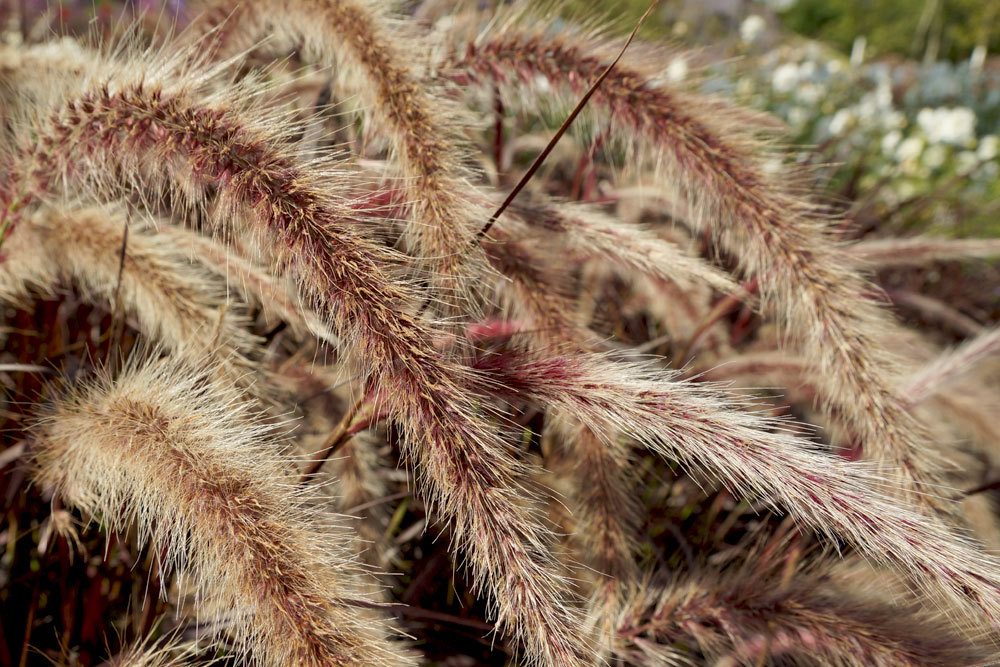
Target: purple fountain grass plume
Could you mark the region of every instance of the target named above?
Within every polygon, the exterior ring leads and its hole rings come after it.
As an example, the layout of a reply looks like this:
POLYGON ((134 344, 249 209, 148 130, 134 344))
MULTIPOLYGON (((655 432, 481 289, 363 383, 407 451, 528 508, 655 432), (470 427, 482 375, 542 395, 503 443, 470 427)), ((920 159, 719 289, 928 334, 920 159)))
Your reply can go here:
MULTIPOLYGON (((628 428, 636 428, 630 425, 642 422, 636 422, 636 417, 631 415, 625 416, 625 412, 619 413, 624 426, 620 426, 611 420, 610 416, 617 413, 614 409, 607 407, 606 418, 602 425, 606 428, 594 425, 602 423, 598 420, 586 419, 582 420, 588 424, 589 428, 604 433, 613 432, 616 426, 623 429, 628 434, 628 428)), ((757 366, 763 365, 772 369, 780 371, 781 379, 788 379, 789 373, 796 374, 800 374, 809 368, 808 364, 803 364, 800 362, 797 366, 794 359, 790 361, 786 358, 780 359, 772 358, 767 359, 758 360, 757 366), (791 368, 788 367, 791 362, 791 368)), ((962 596, 962 584, 958 583, 954 580, 948 582, 949 576, 949 569, 942 563, 937 563, 938 573, 944 580, 947 587, 949 584, 952 588, 951 593, 956 594, 960 597, 962 596)), ((905 539, 900 535, 896 535, 896 543, 893 548, 897 549, 897 555, 903 555, 902 563, 904 568, 906 567, 907 559, 906 551, 915 551, 916 544, 907 545, 905 539)), ((519 271, 523 275, 527 263, 522 261, 513 261, 508 258, 506 262, 497 266, 498 270, 508 275, 512 272, 507 267, 515 267, 515 271, 519 271)), ((844 417, 844 412, 849 410, 849 406, 837 406, 835 400, 831 400, 831 405, 836 406, 831 408, 832 415, 849 426, 850 421, 844 417)), ((536 325, 546 322, 558 321, 560 317, 553 318, 550 313, 546 313, 545 308, 550 303, 541 303, 536 310, 542 314, 539 317, 535 322, 536 325)), ((556 406, 561 408, 560 412, 572 415, 579 419, 581 414, 586 415, 587 413, 582 411, 580 406, 572 406, 569 404, 564 403, 556 406)), ((549 340, 557 339, 566 335, 567 328, 558 326, 554 327, 538 327, 544 331, 549 332, 549 340)), ((592 393, 595 386, 592 376, 581 376, 576 379, 592 393)), ((952 537, 944 525, 939 525, 935 528, 940 531, 939 538, 944 539, 946 541, 952 537)), ((627 376, 626 371, 607 368, 602 376, 610 378, 614 376, 614 373, 621 373, 627 376)), ((822 530, 823 519, 816 519, 811 525, 822 530)), ((809 470, 808 466, 803 465, 800 469, 798 474, 807 475, 809 470)), ((573 350, 573 342, 567 344, 564 338, 560 349, 566 349, 566 345, 573 350)), ((739 477, 732 477, 731 473, 720 475, 724 479, 739 479, 739 477)), ((812 501, 806 496, 802 496, 799 500, 807 504, 812 501)), ((569 386, 573 384, 573 380, 567 380, 567 384, 564 388, 565 391, 570 391, 569 386)), ((584 398, 582 397, 578 400, 585 402, 592 400, 592 394, 587 393, 590 398, 584 398)), ((528 287, 525 291, 529 294, 536 293, 539 291, 528 287)), ((505 252, 510 253, 511 242, 506 242, 505 252)), ((971 560, 971 550, 967 550, 966 558, 967 563, 971 560)), ((656 432, 652 427, 644 433, 648 436, 656 432)), ((635 401, 635 397, 641 395, 641 392, 631 394, 630 398, 635 401)), ((845 481, 849 481, 849 477, 845 474, 842 478, 845 481)), ((988 574, 989 568, 987 568, 985 577, 989 580, 990 575, 988 574)), ((627 401, 623 394, 621 400, 623 404, 627 401)), ((535 334, 535 336, 545 338, 544 334, 535 334)), ((506 379, 510 379, 505 377, 500 384, 503 385, 506 379)), ((980 575, 974 573, 973 578, 980 575)), ((523 282, 524 278, 517 278, 523 282)), ((547 397, 551 400, 556 400, 551 397, 547 397)), ((871 539, 871 535, 865 539, 871 539)), ((814 397, 817 392, 813 392, 814 397)), ((867 481, 871 483, 871 478, 867 481)), ((886 555, 883 551, 882 556, 886 555)), ((553 373, 555 376, 559 373, 553 373)), ((986 603, 989 605, 994 603, 986 603)))
MULTIPOLYGON (((597 572, 611 576, 596 581, 588 597, 598 645, 606 651, 610 649, 611 629, 621 602, 620 592, 623 583, 634 579, 635 570, 618 566, 622 563, 635 563, 628 556, 633 533, 634 502, 629 495, 627 459, 620 456, 621 444, 616 441, 615 424, 595 422, 572 410, 560 410, 559 415, 571 425, 575 423, 581 437, 566 441, 564 457, 570 461, 569 470, 563 470, 558 457, 550 463, 554 473, 566 476, 572 513, 573 540, 588 547, 580 550, 581 560, 597 572)), ((571 305, 557 296, 558 292, 527 244, 506 238, 511 225, 506 221, 494 228, 494 237, 485 246, 497 269, 512 281, 506 284, 508 295, 514 302, 514 311, 531 322, 527 335, 517 340, 537 349, 549 345, 568 354, 580 353, 598 346, 597 337, 573 326, 571 305)))
POLYGON ((157 235, 165 238, 181 251, 188 253, 193 261, 198 261, 215 274, 226 279, 226 284, 235 288, 246 303, 259 305, 267 314, 268 318, 285 322, 296 335, 301 337, 312 335, 336 348, 341 344, 337 337, 323 321, 319 315, 303 305, 296 296, 293 285, 268 273, 265 268, 243 256, 243 254, 213 239, 184 228, 172 225, 164 225, 157 231, 157 235))
POLYGON ((12 231, 3 248, 4 258, 0 265, 0 299, 9 303, 24 303, 32 293, 50 294, 57 285, 68 283, 79 287, 86 299, 106 304, 113 313, 120 308, 136 321, 140 331, 179 357, 198 361, 210 353, 217 361, 218 369, 230 381, 243 385, 259 353, 259 341, 246 330, 248 322, 238 306, 227 302, 221 284, 155 235, 134 228, 122 242, 130 219, 123 212, 107 208, 62 205, 42 208, 12 231))
POLYGON ((511 207, 482 243, 491 264, 505 279, 498 284, 498 295, 511 319, 531 322, 530 330, 522 332, 522 340, 532 341, 544 348, 601 349, 607 347, 575 315, 577 308, 565 271, 552 258, 567 247, 579 247, 588 258, 620 268, 623 277, 647 288, 652 301, 657 301, 663 291, 675 290, 681 294, 716 289, 728 292, 738 291, 736 285, 711 265, 670 243, 637 229, 629 229, 586 207, 571 207, 567 215, 543 208, 528 209, 516 205, 511 207), (553 231, 565 231, 553 240, 541 231, 543 227, 553 231), (537 231, 525 222, 533 216, 537 231))
POLYGON ((818 664, 848 667, 973 667, 990 663, 997 653, 956 634, 942 620, 911 604, 900 605, 867 598, 862 594, 832 586, 825 579, 822 561, 790 573, 788 567, 760 567, 751 555, 746 565, 722 569, 711 567, 693 574, 677 576, 666 586, 649 585, 635 590, 619 621, 615 657, 630 664, 647 665, 671 664, 678 644, 694 643, 710 665, 727 666, 771 664, 818 664))
POLYGON ((331 461, 330 474, 336 479, 337 507, 340 512, 349 515, 361 514, 353 522, 360 537, 363 541, 362 558, 376 567, 388 567, 384 531, 389 519, 387 506, 377 501, 390 495, 384 480, 378 471, 384 462, 378 451, 379 441, 370 434, 360 433, 350 438, 338 451, 336 458, 331 461))
POLYGON ((640 580, 636 551, 637 533, 642 511, 635 490, 637 482, 627 442, 605 438, 574 420, 556 417, 548 428, 556 452, 546 458, 547 470, 565 480, 565 502, 569 504, 567 522, 571 527, 570 541, 575 559, 586 568, 577 572, 591 605, 589 621, 594 625, 595 645, 604 652, 600 658, 608 660, 614 642, 615 620, 621 612, 624 600, 621 594, 625 587, 640 580))
MULTIPOLYGON (((682 349, 691 349, 693 338, 711 311, 712 293, 707 287, 683 289, 672 283, 645 279, 633 280, 635 299, 635 308, 648 315, 666 329, 666 334, 658 340, 649 341, 641 347, 639 351, 647 351, 660 343, 669 340, 674 354, 679 354, 682 349)), ((732 350, 727 329, 723 321, 716 321, 702 331, 698 352, 694 359, 700 364, 708 365, 714 360, 731 354, 732 350)), ((676 359, 677 363, 684 363, 688 360, 676 359)))
MULTIPOLYGON (((902 488, 917 502, 944 509, 930 489, 931 465, 923 456, 923 434, 894 392, 894 358, 877 343, 879 330, 887 318, 866 293, 870 289, 833 240, 818 210, 788 185, 788 175, 770 175, 760 155, 768 152, 751 136, 755 128, 740 123, 717 103, 706 106, 699 96, 667 87, 653 67, 628 59, 615 68, 593 96, 590 105, 612 121, 612 134, 658 171, 662 179, 672 184, 690 211, 693 224, 711 231, 719 247, 737 257, 745 274, 759 277, 765 307, 780 314, 787 331, 803 342, 808 358, 816 364, 821 378, 830 385, 825 395, 835 396, 863 440, 864 450, 880 462, 886 470, 906 481, 902 488)), ((544 97, 574 99, 608 66, 610 52, 599 41, 563 28, 558 35, 523 27, 535 15, 513 15, 496 19, 492 28, 475 39, 447 66, 446 76, 490 81, 506 91, 505 100, 531 104, 530 91, 545 87, 544 97)))
POLYGON ((612 363, 605 357, 596 355, 548 356, 506 350, 481 356, 476 365, 490 380, 486 388, 537 401, 559 412, 572 415, 599 433, 622 433, 669 460, 677 460, 725 486, 738 497, 755 495, 780 506, 817 533, 841 536, 873 560, 890 564, 910 577, 915 584, 948 601, 949 609, 962 610, 968 620, 978 620, 984 613, 994 625, 1000 621, 1000 565, 934 513, 923 512, 892 497, 897 490, 892 478, 877 474, 870 465, 851 462, 817 450, 815 446, 783 430, 781 423, 735 407, 710 385, 673 381, 674 375, 642 364, 612 363))
MULTIPOLYGON (((589 577, 589 585, 605 593, 603 597, 592 590, 588 599, 601 607, 592 611, 600 636, 596 646, 605 652, 609 646, 607 628, 618 607, 619 578, 636 574, 627 555, 633 547, 635 520, 638 510, 628 490, 630 477, 627 448, 608 437, 599 435, 571 415, 560 415, 552 432, 559 443, 558 452, 546 462, 553 473, 564 481, 571 505, 572 538, 579 560, 592 569, 598 578, 589 577)), ((574 316, 575 304, 561 293, 560 279, 544 269, 527 244, 507 238, 509 222, 493 228, 492 238, 483 244, 496 269, 508 279, 500 283, 500 295, 513 315, 523 317, 530 325, 510 331, 518 345, 530 347, 554 347, 570 354, 599 344, 597 336, 578 323, 574 316)))
MULTIPOLYGON (((917 370, 904 380, 902 396, 913 397, 908 402, 908 409, 930 410, 928 420, 937 428, 949 426, 970 440, 992 462, 1000 461, 1000 452, 995 445, 1000 441, 1000 431, 994 417, 1000 405, 995 392, 976 378, 960 377, 969 367, 963 363, 963 347, 943 353, 935 360, 927 361, 933 350, 908 336, 903 340, 897 339, 897 345, 908 347, 908 355, 922 361, 924 367, 918 367, 919 360, 911 363, 917 370), (946 386, 949 377, 953 384, 946 386)), ((739 387, 781 390, 785 401, 807 405, 816 401, 823 387, 815 385, 809 362, 778 350, 765 349, 730 356, 697 373, 697 379, 725 383, 739 387)), ((841 435, 845 443, 851 441, 855 436, 844 419, 836 411, 828 414, 830 422, 826 427, 841 435)), ((949 468, 967 469, 969 466, 955 466, 956 450, 951 444, 941 449, 941 458, 949 460, 949 468)), ((992 346, 989 339, 969 342, 971 354, 992 346)), ((956 436, 952 434, 935 438, 939 442, 951 443, 956 436)), ((984 526, 984 521, 977 521, 975 525, 984 526)))
MULTIPOLYGON (((610 631, 621 601, 619 593, 623 584, 635 578, 634 557, 631 553, 631 544, 634 539, 634 499, 631 494, 627 461, 613 426, 595 423, 572 411, 560 411, 559 418, 566 423, 563 430, 576 431, 576 436, 565 440, 562 447, 565 451, 548 462, 554 473, 564 476, 572 514, 572 541, 585 547, 579 550, 579 558, 597 573, 608 575, 597 580, 589 597, 592 618, 598 634, 597 645, 609 650, 610 631)), ((548 345, 571 354, 595 347, 599 344, 595 336, 574 326, 571 304, 557 296, 560 291, 541 267, 543 263, 530 248, 534 246, 508 237, 512 221, 521 213, 516 209, 508 219, 495 227, 492 238, 485 246, 497 269, 511 280, 505 286, 514 311, 530 321, 525 335, 516 337, 518 344, 538 348, 548 345)))
MULTIPOLYGON (((295 431, 296 451, 304 463, 300 483, 311 485, 329 493, 325 503, 335 511, 348 518, 358 538, 353 549, 357 558, 381 571, 388 569, 391 558, 385 536, 390 516, 388 499, 392 496, 384 471, 392 468, 382 450, 388 447, 385 439, 370 432, 381 419, 380 414, 371 419, 365 413, 366 406, 351 389, 351 368, 341 364, 291 363, 287 360, 275 365, 270 383, 288 396, 285 403, 294 403, 302 410, 302 418, 295 431), (328 451, 331 440, 336 442, 333 452, 324 458, 326 464, 318 473, 309 470, 317 461, 316 452, 328 451)), ((384 596, 385 589, 376 592, 384 596)))
POLYGON ((993 329, 984 333, 954 349, 945 352, 906 379, 903 395, 908 405, 916 405, 941 392, 965 375, 973 371, 985 360, 1000 352, 1000 329, 993 329))
POLYGON ((915 311, 923 318, 941 323, 964 336, 976 336, 984 330, 983 325, 967 315, 938 299, 910 291, 893 289, 886 293, 895 305, 900 305, 915 311))
POLYGON ((934 262, 951 261, 964 261, 978 259, 989 259, 1000 256, 1000 239, 957 239, 922 237, 915 238, 883 239, 864 240, 847 246, 846 250, 851 259, 865 267, 880 268, 911 266, 923 266, 934 262))
POLYGON ((931 400, 935 406, 939 406, 942 410, 955 424, 987 457, 994 466, 1000 465, 1000 425, 995 417, 1000 411, 1000 401, 995 390, 980 386, 971 386, 963 385, 959 391, 950 391, 934 396, 931 400))
MULTIPOLYGON (((948 483, 957 486, 977 485, 981 480, 979 460, 966 454, 956 441, 959 435, 970 438, 989 460, 997 462, 998 451, 995 445, 1000 439, 1000 433, 992 416, 1000 408, 993 392, 975 381, 964 381, 948 392, 929 397, 923 404, 911 403, 911 409, 920 408, 927 412, 926 420, 933 428, 934 442, 940 443, 942 458, 947 460, 948 483)), ((736 355, 723 359, 715 366, 697 374, 699 380, 722 381, 740 388, 751 387, 781 391, 783 402, 809 406, 816 401, 821 388, 813 384, 810 366, 806 361, 778 350, 763 350, 736 355)), ((976 538, 991 549, 996 549, 1000 541, 1000 529, 995 518, 995 508, 986 496, 969 496, 962 499, 960 506, 961 514, 971 528, 976 538)), ((830 423, 824 424, 821 419, 810 420, 823 426, 827 439, 836 444, 849 445, 854 437, 843 419, 835 413, 830 415, 830 423)), ((848 448, 844 454, 854 453, 848 448)))
MULTIPOLYGON (((499 283, 500 297, 515 311, 527 307, 524 302, 540 299, 549 303, 550 310, 569 309, 568 302, 558 306, 558 294, 566 291, 564 273, 551 261, 555 253, 564 253, 567 248, 584 259, 608 263, 619 268, 621 275, 632 280, 648 279, 658 284, 671 283, 688 291, 704 286, 727 294, 739 289, 728 275, 691 253, 641 227, 623 224, 593 207, 549 200, 537 204, 515 204, 509 207, 488 240, 483 241, 487 257, 492 265, 506 277, 525 284, 517 286, 504 279, 499 283)), ((369 211, 373 215, 393 216, 397 208, 391 206, 381 211, 376 207, 369 211)), ((483 201, 499 200, 487 192, 481 192, 483 201)), ((553 319, 548 325, 555 326, 559 320, 553 319)), ((393 202, 400 203, 394 195, 393 202)))
POLYGON ((294 485, 295 468, 272 439, 274 432, 262 424, 238 393, 173 360, 133 361, 118 379, 103 378, 58 400, 35 431, 36 480, 71 504, 104 522, 109 530, 120 532, 135 524, 141 542, 152 544, 166 559, 160 566, 191 578, 202 611, 220 615, 208 627, 223 628, 255 665, 411 664, 396 642, 389 641, 390 627, 376 615, 351 604, 360 597, 359 573, 342 546, 351 536, 310 509, 308 493, 294 485))
MULTIPOLYGON (((208 33, 207 45, 217 50, 217 57, 228 57, 250 46, 263 35, 285 36, 303 40, 306 57, 333 68, 342 89, 359 97, 367 113, 389 136, 405 194, 409 237, 415 240, 415 248, 431 269, 428 274, 444 300, 468 297, 470 281, 488 269, 474 242, 474 234, 489 212, 474 204, 462 194, 470 190, 470 177, 462 165, 465 148, 457 129, 467 124, 454 104, 436 90, 438 84, 423 77, 418 69, 423 58, 422 39, 387 15, 380 3, 369 0, 294 0, 286 2, 211 0, 207 11, 194 22, 195 33, 208 33)), ((463 304, 467 308, 476 306, 470 301, 463 304)))
MULTIPOLYGON (((186 667, 193 664, 193 658, 197 657, 198 649, 196 644, 181 641, 174 637, 169 637, 158 641, 153 641, 147 638, 124 648, 115 656, 103 663, 109 667, 186 667)), ((77 663, 67 661, 67 667, 77 663)))
POLYGON ((588 341, 594 338, 593 334, 582 328, 575 318, 576 306, 566 282, 565 271, 557 270, 536 253, 531 243, 519 239, 508 231, 508 224, 493 227, 489 240, 484 238, 483 247, 491 264, 504 279, 498 282, 497 289, 502 304, 512 320, 522 320, 530 322, 529 334, 523 338, 528 343, 538 343, 579 348, 578 338, 588 341))
POLYGON ((489 595, 500 626, 525 648, 527 659, 566 665, 586 663, 584 642, 577 637, 578 622, 566 603, 566 587, 545 547, 549 535, 535 518, 518 483, 523 468, 512 458, 493 421, 481 413, 482 403, 469 389, 468 369, 436 347, 439 331, 414 313, 418 304, 412 291, 389 273, 401 262, 399 255, 361 235, 365 216, 336 194, 349 176, 321 163, 303 163, 281 139, 286 129, 246 110, 253 102, 252 89, 235 87, 203 103, 191 85, 202 84, 211 74, 188 71, 183 78, 173 78, 168 62, 144 66, 137 58, 111 76, 79 83, 76 91, 35 122, 33 139, 22 144, 19 157, 9 164, 0 202, 10 226, 28 204, 67 184, 95 184, 107 191, 141 183, 157 191, 172 191, 173 200, 193 202, 208 208, 206 186, 215 187, 211 226, 219 231, 247 224, 271 250, 271 268, 289 269, 297 277, 302 297, 320 313, 363 367, 367 390, 401 428, 404 456, 417 469, 419 482, 434 510, 449 522, 455 547, 466 555, 473 583, 489 595))
POLYGON ((581 524, 575 534, 585 545, 581 550, 598 576, 623 581, 632 580, 637 573, 634 552, 635 533, 639 512, 635 500, 629 490, 634 487, 628 448, 624 443, 609 443, 590 430, 577 424, 564 425, 560 437, 565 439, 563 455, 577 471, 575 493, 583 498, 577 502, 588 510, 584 515, 576 513, 575 520, 581 524))
MULTIPOLYGON (((560 416, 561 428, 557 429, 556 438, 561 442, 560 453, 547 462, 554 475, 565 482, 569 497, 572 532, 571 541, 578 559, 593 571, 593 576, 584 576, 582 583, 586 589, 593 644, 603 657, 610 652, 613 622, 620 608, 620 586, 635 577, 633 548, 637 509, 635 497, 630 494, 628 447, 592 430, 593 426, 569 412, 560 416)), ((492 264, 506 279, 499 284, 499 291, 509 313, 530 323, 525 329, 514 331, 517 344, 529 347, 553 346, 568 353, 599 345, 597 336, 578 323, 575 317, 575 305, 560 288, 561 278, 550 273, 533 253, 530 244, 509 237, 509 219, 494 227, 483 245, 492 264)))
MULTIPOLYGON (((571 544, 575 545, 578 559, 593 571, 593 576, 584 576, 584 584, 589 587, 587 598, 591 607, 589 615, 596 647, 604 656, 610 651, 613 623, 620 606, 619 592, 624 582, 634 580, 636 574, 633 551, 637 509, 635 496, 631 494, 628 449, 621 443, 616 443, 608 433, 595 433, 592 425, 567 413, 560 416, 561 427, 555 430, 560 452, 548 462, 554 474, 565 482, 569 495, 572 531, 571 544)), ((490 238, 484 240, 484 248, 494 268, 507 279, 500 283, 500 295, 509 313, 530 323, 526 330, 515 331, 517 344, 529 347, 553 347, 569 353, 599 346, 600 342, 595 334, 576 321, 574 302, 566 296, 561 275, 554 275, 532 249, 533 244, 510 233, 518 214, 514 212, 491 230, 490 238)))
POLYGON ((809 375, 809 363, 803 359, 779 350, 765 350, 735 354, 730 358, 722 359, 710 369, 705 371, 702 376, 713 381, 723 380, 740 382, 751 382, 753 387, 774 388, 795 387, 807 382, 809 375))
POLYGON ((701 283, 726 294, 737 291, 737 285, 727 274, 671 243, 640 227, 623 223, 593 207, 551 200, 536 204, 514 204, 510 206, 504 222, 499 223, 512 233, 519 232, 512 219, 526 222, 525 241, 530 241, 532 234, 537 242, 548 240, 563 249, 568 248, 587 258, 601 259, 621 268, 624 276, 637 275, 660 281, 672 282, 686 289, 701 283))
MULTIPOLYGON (((12 46, 0 45, 0 105, 4 110, 4 116, 14 122, 31 114, 35 104, 47 98, 51 91, 53 80, 60 80, 70 76, 80 76, 91 70, 95 60, 75 40, 65 38, 36 44, 12 46)), ((0 145, 5 149, 10 149, 15 137, 11 134, 13 122, 0 127, 0 145)))

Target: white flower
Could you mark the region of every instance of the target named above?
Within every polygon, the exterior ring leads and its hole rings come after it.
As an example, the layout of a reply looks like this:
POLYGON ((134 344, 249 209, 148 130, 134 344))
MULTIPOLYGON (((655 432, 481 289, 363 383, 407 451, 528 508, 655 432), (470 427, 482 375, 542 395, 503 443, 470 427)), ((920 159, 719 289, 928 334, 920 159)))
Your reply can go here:
POLYGON ((748 44, 754 43, 763 33, 767 26, 766 22, 761 16, 754 14, 750 14, 742 23, 739 30, 742 41, 748 44))
POLYGON ((928 128, 932 127, 936 124, 937 116, 937 111, 925 107, 920 110, 917 115, 916 118, 918 125, 923 129, 925 133, 928 133, 928 128))
POLYGON ((855 115, 853 111, 849 109, 839 109, 834 115, 830 121, 828 128, 831 135, 840 135, 855 121, 855 115))
POLYGON ((973 171, 979 164, 979 159, 976 153, 969 151, 961 151, 956 158, 956 169, 959 174, 967 174, 973 171))
POLYGON ((978 159, 985 162, 996 159, 1000 153, 1000 138, 996 135, 985 135, 980 140, 976 155, 978 159))
POLYGON ((672 59, 666 70, 666 76, 669 82, 676 83, 683 81, 686 77, 689 71, 688 61, 684 56, 679 56, 672 59))
POLYGON ((822 98, 825 91, 823 87, 814 83, 805 83, 799 87, 796 93, 796 99, 808 106, 815 106, 822 98))
POLYGON ((896 149, 896 157, 899 162, 905 162, 917 159, 923 151, 924 147, 924 142, 922 138, 914 136, 915 137, 909 137, 901 142, 896 149))
POLYGON ((965 145, 975 139, 976 116, 972 110, 964 107, 948 108, 943 107, 934 109, 926 108, 920 110, 917 115, 917 122, 931 143, 949 143, 959 145, 965 145))
POLYGON ((787 121, 794 127, 803 127, 809 119, 810 115, 805 108, 798 106, 794 106, 787 111, 787 121))
POLYGON ((973 110, 965 107, 951 109, 946 126, 950 131, 944 140, 959 144, 965 144, 975 140, 975 130, 977 119, 973 110))
POLYGON ((881 147, 884 155, 892 155, 902 140, 902 134, 897 130, 893 130, 888 133, 882 138, 881 147))
POLYGON ((884 129, 889 130, 898 130, 904 128, 906 125, 906 119, 905 115, 898 111, 890 111, 881 116, 881 124, 884 129))
POLYGON ((938 169, 944 165, 947 160, 948 152, 946 148, 939 144, 933 144, 923 153, 922 160, 924 165, 933 170, 938 169))
POLYGON ((775 91, 779 93, 787 93, 794 89, 799 81, 799 69, 797 65, 793 63, 784 63, 776 68, 772 75, 772 86, 775 91))
POLYGON ((874 96, 875 103, 877 107, 884 110, 888 110, 892 108, 892 91, 890 83, 887 79, 882 79, 878 84, 874 96))
POLYGON ((856 111, 859 118, 866 124, 877 122, 882 117, 882 111, 879 106, 875 97, 870 93, 863 96, 856 106, 856 111))

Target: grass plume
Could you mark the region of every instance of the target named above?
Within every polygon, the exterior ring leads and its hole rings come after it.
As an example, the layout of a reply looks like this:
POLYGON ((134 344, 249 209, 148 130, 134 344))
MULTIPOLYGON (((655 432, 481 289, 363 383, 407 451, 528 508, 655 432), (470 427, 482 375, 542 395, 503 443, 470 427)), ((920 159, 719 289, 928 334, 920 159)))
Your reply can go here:
POLYGON ((360 234, 358 210, 321 185, 330 173, 296 159, 264 121, 242 111, 233 97, 212 105, 197 102, 182 80, 157 76, 158 71, 136 72, 134 66, 116 78, 88 83, 39 122, 37 138, 22 150, 25 157, 13 167, 4 199, 9 212, 43 197, 73 175, 81 184, 94 183, 105 189, 122 187, 113 181, 123 172, 134 172, 153 180, 155 189, 174 191, 177 198, 201 198, 208 183, 219 187, 211 213, 222 230, 241 220, 272 249, 273 266, 290 268, 297 277, 301 295, 333 326, 352 354, 369 369, 367 388, 404 431, 405 458, 414 464, 433 504, 451 523, 457 547, 468 556, 473 581, 492 595, 500 625, 513 631, 531 652, 554 663, 573 664, 581 658, 571 613, 564 603, 563 585, 545 554, 546 535, 522 500, 517 483, 521 466, 511 459, 497 429, 479 413, 466 386, 467 369, 434 347, 435 330, 415 313, 413 291, 388 273, 401 261, 396 254, 360 234), (166 164, 166 172, 149 167, 166 164))
POLYGON ((291 37, 303 42, 307 56, 333 70, 343 92, 359 95, 367 116, 386 132, 391 143, 405 195, 408 232, 419 255, 428 263, 431 277, 445 299, 462 299, 470 288, 469 281, 485 270, 485 263, 471 241, 483 212, 462 194, 469 189, 469 180, 462 165, 464 147, 458 135, 460 112, 442 96, 434 93, 435 84, 419 70, 420 39, 372 0, 295 0, 291 2, 235 2, 227 0, 211 3, 195 23, 195 34, 204 32, 216 58, 225 59, 253 45, 262 35, 291 37))
POLYGON ((112 312, 120 308, 137 322, 139 329, 152 340, 189 361, 200 360, 209 352, 217 359, 218 369, 232 382, 240 382, 252 367, 258 341, 246 331, 246 319, 235 305, 227 305, 223 288, 173 247, 148 230, 134 229, 122 240, 130 224, 127 214, 105 208, 60 206, 43 208, 12 231, 3 248, 5 259, 0 268, 0 298, 9 303, 24 303, 30 294, 51 295, 58 285, 75 285, 86 297, 104 304, 112 312))
MULTIPOLYGON (((624 62, 614 69, 591 101, 613 123, 614 130, 628 146, 640 146, 663 180, 670 182, 692 215, 691 224, 710 231, 720 247, 734 254, 746 274, 760 278, 764 299, 794 339, 801 340, 841 408, 862 437, 865 450, 902 478, 920 502, 932 502, 927 484, 934 478, 921 454, 923 435, 893 390, 892 378, 896 371, 892 356, 878 345, 876 331, 884 315, 866 295, 866 283, 853 271, 814 207, 767 172, 755 154, 761 151, 748 132, 715 103, 710 114, 699 97, 656 82, 651 70, 624 62)), ((510 17, 465 46, 446 67, 455 76, 495 82, 522 95, 543 81, 562 94, 578 95, 609 63, 608 48, 584 35, 571 32, 553 35, 522 26, 530 14, 510 17)))
POLYGON ((352 579, 358 576, 345 553, 338 550, 336 537, 320 540, 305 497, 300 497, 289 483, 290 465, 238 395, 173 361, 153 361, 132 365, 117 379, 104 378, 59 400, 38 429, 35 456, 38 482, 119 532, 134 524, 142 537, 166 556, 165 566, 192 578, 203 609, 213 609, 232 640, 259 664, 406 664, 398 648, 388 641, 385 623, 348 605, 357 594, 352 579))

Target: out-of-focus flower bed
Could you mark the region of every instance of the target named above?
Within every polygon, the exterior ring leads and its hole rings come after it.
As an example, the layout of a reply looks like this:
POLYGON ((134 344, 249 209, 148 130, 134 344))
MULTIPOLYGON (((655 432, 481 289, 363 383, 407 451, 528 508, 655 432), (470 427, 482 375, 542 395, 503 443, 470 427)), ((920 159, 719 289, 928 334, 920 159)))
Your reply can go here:
MULTIPOLYGON (((804 163, 817 166, 815 173, 829 191, 845 199, 864 224, 884 224, 956 234, 1000 234, 1000 165, 1000 61, 938 62, 923 64, 908 60, 887 58, 874 62, 861 62, 860 43, 853 60, 812 41, 795 46, 782 46, 714 69, 705 86, 755 107, 767 109, 788 123, 792 141, 805 147, 797 157, 804 163)), ((751 43, 760 31, 753 15, 743 23, 742 38, 751 43)))

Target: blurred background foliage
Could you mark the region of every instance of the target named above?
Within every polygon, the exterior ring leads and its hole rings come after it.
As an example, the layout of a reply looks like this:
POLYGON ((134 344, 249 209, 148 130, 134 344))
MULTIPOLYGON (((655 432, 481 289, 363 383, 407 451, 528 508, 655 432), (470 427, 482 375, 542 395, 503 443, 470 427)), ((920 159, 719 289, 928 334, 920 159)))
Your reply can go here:
POLYGON ((977 46, 993 52, 1000 50, 1000 3, 995 0, 798 0, 786 3, 787 9, 779 14, 786 27, 800 34, 825 41, 845 51, 849 50, 857 36, 865 35, 875 54, 904 54, 911 57, 932 59, 939 57, 954 60, 968 58, 977 46))
MULTIPOLYGON (((1000 51, 1000 0, 661 0, 659 10, 643 30, 647 36, 677 36, 686 34, 692 29, 701 36, 714 30, 722 33, 735 30, 740 17, 755 12, 772 13, 789 32, 825 42, 847 54, 856 40, 861 35, 872 45, 872 55, 895 54, 918 58, 944 58, 954 60, 968 58, 978 46, 995 53, 1000 51)), ((649 5, 649 0, 571 0, 564 6, 567 15, 598 11, 618 19, 623 28, 635 23, 649 5)))

